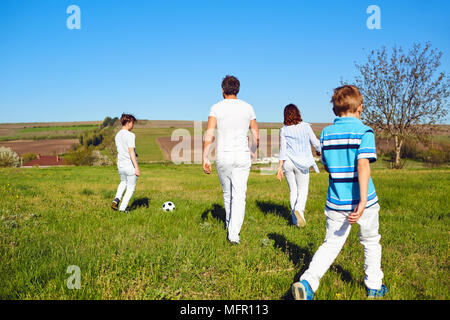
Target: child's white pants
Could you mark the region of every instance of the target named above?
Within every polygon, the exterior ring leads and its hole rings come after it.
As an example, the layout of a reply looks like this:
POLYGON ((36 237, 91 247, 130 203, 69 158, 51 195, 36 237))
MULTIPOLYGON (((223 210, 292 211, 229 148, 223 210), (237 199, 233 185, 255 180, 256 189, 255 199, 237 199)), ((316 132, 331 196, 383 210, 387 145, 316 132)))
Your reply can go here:
POLYGON ((228 231, 228 239, 231 241, 239 241, 240 239, 239 234, 244 220, 245 214, 246 197, 247 183, 251 166, 251 158, 249 152, 223 152, 217 155, 216 165, 219 178, 223 192, 224 204, 226 215, 226 224, 228 231))
POLYGON ((291 160, 288 159, 283 162, 283 170, 289 187, 290 193, 290 201, 291 213, 293 224, 297 224, 297 220, 294 214, 295 210, 299 211, 302 217, 304 218, 304 212, 307 200, 308 195, 309 181, 309 171, 304 171, 300 170, 293 164, 291 160))
MULTIPOLYGON (((318 289, 320 280, 334 261, 341 250, 350 232, 351 226, 347 219, 348 212, 336 211, 326 208, 325 211, 327 227, 325 240, 316 252, 311 262, 307 271, 301 276, 300 280, 307 280, 314 292, 318 289)), ((364 248, 365 262, 364 261, 365 277, 364 281, 367 288, 377 290, 381 289, 382 281, 384 275, 381 269, 381 253, 380 236, 378 231, 379 227, 379 211, 380 207, 378 203, 364 211, 357 223, 360 227, 359 237, 360 241, 364 248)))
POLYGON ((118 187, 115 198, 122 200, 120 204, 119 211, 125 211, 132 196, 134 192, 137 180, 137 176, 135 174, 135 170, 133 166, 129 166, 125 167, 119 167, 118 169, 121 181, 118 187), (122 196, 125 191, 125 193, 123 200, 122 196))

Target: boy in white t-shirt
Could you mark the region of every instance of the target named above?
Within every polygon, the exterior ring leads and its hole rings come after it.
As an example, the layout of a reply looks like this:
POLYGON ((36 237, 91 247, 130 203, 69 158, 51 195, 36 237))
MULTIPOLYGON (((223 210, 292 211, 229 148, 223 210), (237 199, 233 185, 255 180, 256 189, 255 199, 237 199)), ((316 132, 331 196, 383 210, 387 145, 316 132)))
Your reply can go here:
POLYGON ((255 113, 251 105, 237 98, 240 86, 239 80, 232 76, 226 76, 222 83, 222 93, 225 99, 212 106, 210 112, 203 147, 203 169, 206 174, 211 174, 211 164, 208 157, 216 126, 217 126, 217 154, 216 166, 223 193, 224 205, 226 213, 226 224, 228 231, 228 239, 231 244, 240 244, 240 231, 244 220, 245 212, 247 181, 249 176, 251 164, 251 154, 256 152, 259 141, 259 133, 255 113), (252 151, 249 147, 248 131, 250 127, 252 134, 252 151))
POLYGON ((140 174, 140 170, 137 161, 137 156, 135 150, 135 134, 131 132, 137 119, 133 115, 127 114, 122 114, 121 119, 122 129, 115 135, 115 141, 118 154, 117 159, 117 165, 121 181, 118 187, 116 195, 111 207, 114 211, 118 209, 122 212, 127 212, 126 209, 135 189, 137 178, 140 174), (118 206, 122 198, 122 203, 118 206), (125 191, 123 199, 122 196, 125 191))

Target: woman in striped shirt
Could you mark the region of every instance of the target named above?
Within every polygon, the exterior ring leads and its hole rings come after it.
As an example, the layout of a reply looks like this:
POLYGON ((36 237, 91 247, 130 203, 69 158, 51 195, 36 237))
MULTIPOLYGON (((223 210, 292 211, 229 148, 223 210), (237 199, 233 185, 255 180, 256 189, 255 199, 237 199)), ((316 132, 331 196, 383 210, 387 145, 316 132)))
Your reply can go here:
POLYGON ((318 156, 321 154, 320 142, 315 135, 309 123, 303 122, 298 108, 293 104, 288 104, 284 110, 284 125, 280 131, 280 146, 279 161, 277 178, 281 181, 285 175, 290 191, 290 204, 293 224, 299 227, 304 227, 306 224, 304 213, 308 193, 309 181, 309 169, 312 166, 316 172, 320 172, 314 160, 311 149, 311 143, 316 150, 318 156))

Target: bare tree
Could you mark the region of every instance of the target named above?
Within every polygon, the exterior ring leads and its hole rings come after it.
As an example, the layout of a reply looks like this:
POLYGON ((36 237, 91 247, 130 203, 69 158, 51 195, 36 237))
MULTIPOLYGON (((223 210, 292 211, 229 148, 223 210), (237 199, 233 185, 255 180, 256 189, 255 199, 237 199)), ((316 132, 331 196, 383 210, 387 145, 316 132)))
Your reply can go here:
POLYGON ((406 53, 401 47, 395 47, 389 52, 383 47, 375 51, 371 51, 365 64, 355 66, 361 74, 356 77, 356 83, 364 97, 364 104, 362 120, 376 130, 380 130, 394 140, 395 146, 395 155, 394 168, 400 168, 400 156, 403 143, 407 136, 423 137, 429 135, 438 127, 435 125, 445 120, 448 112, 449 82, 448 76, 443 72, 438 72, 441 62, 442 52, 434 50, 429 42, 424 45, 416 44, 406 53))

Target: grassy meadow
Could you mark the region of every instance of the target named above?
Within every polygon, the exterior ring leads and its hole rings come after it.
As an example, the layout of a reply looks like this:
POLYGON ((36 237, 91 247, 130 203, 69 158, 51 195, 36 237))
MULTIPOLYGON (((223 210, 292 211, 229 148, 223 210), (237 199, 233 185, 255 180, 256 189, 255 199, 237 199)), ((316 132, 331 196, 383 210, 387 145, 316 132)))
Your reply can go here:
MULTIPOLYGON (((325 235, 325 218, 323 214, 328 178, 326 173, 311 173, 309 197, 306 208, 307 227, 299 229, 290 224, 288 187, 285 181, 281 183, 272 175, 262 175, 254 166, 248 182, 246 218, 241 232, 241 246, 231 246, 227 243, 221 189, 215 170, 210 176, 204 175, 200 165, 155 164, 142 164, 141 173, 132 201, 130 214, 121 214, 108 208, 120 181, 115 167, 73 167, 18 169, 0 169, 0 299, 291 299, 290 286, 306 268, 325 235), (70 276, 66 271, 69 265, 77 265, 81 270, 81 289, 69 291, 65 282, 70 276), (161 205, 170 199, 176 206, 175 212, 162 212, 161 205)), ((450 171, 446 168, 438 169, 414 168, 388 171, 381 163, 371 171, 380 201, 380 230, 383 249, 382 267, 385 274, 384 282, 391 292, 385 299, 450 299, 449 260, 450 214, 447 197, 450 192, 450 171)), ((363 249, 357 237, 358 226, 354 226, 344 248, 322 281, 314 299, 365 299, 363 249)))

